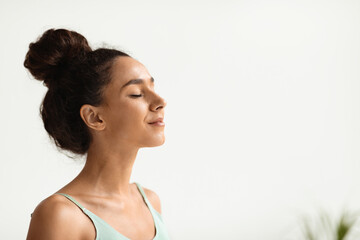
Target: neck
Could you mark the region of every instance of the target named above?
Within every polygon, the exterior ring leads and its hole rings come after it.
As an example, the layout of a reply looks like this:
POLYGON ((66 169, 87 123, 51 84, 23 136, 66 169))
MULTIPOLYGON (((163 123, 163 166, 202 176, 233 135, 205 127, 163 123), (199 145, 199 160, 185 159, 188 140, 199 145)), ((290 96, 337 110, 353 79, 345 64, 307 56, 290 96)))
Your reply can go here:
POLYGON ((84 167, 77 177, 77 180, 82 183, 80 184, 90 190, 95 195, 128 199, 131 199, 130 179, 133 167, 139 148, 126 146, 125 144, 117 144, 117 146, 112 149, 107 146, 93 143, 90 147, 87 156, 86 162, 84 167))

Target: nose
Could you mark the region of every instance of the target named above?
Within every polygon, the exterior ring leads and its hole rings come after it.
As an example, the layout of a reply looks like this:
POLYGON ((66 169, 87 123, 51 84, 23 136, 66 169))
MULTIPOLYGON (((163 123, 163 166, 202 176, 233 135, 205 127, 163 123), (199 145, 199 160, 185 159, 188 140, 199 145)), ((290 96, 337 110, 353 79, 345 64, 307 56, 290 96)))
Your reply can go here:
POLYGON ((163 98, 159 96, 158 96, 156 100, 156 102, 155 100, 151 106, 151 110, 156 111, 159 109, 163 108, 167 105, 167 101, 163 98))

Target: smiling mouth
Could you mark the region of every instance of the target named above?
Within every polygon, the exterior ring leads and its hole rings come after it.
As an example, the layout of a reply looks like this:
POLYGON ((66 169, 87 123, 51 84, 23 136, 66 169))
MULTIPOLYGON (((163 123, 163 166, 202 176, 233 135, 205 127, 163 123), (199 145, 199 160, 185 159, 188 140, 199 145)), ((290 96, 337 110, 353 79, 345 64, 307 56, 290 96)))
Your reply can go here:
POLYGON ((149 123, 150 125, 157 126, 165 126, 165 123, 162 121, 156 121, 158 122, 149 123))
POLYGON ((160 123, 158 122, 163 123, 163 117, 160 117, 158 118, 152 122, 149 122, 149 124, 160 123))

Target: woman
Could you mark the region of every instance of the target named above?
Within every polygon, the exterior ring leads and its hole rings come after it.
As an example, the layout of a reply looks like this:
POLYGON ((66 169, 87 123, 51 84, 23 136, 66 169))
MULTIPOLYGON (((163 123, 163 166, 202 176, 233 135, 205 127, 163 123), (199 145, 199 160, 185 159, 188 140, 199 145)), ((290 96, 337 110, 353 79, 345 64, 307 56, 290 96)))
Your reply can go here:
POLYGON ((40 109, 45 129, 58 147, 76 154, 86 155, 86 162, 81 172, 69 183, 52 195, 40 202, 32 214, 27 240, 54 240, 58 239, 77 240, 93 239, 102 240, 157 240, 170 239, 161 215, 160 199, 156 193, 141 186, 138 182, 129 183, 134 162, 140 147, 155 147, 163 144, 165 140, 163 119, 166 102, 154 91, 154 80, 143 65, 125 53, 114 49, 101 48, 93 51, 84 36, 76 32, 64 29, 49 29, 35 42, 30 44, 23 64, 37 80, 43 81, 48 88, 40 109))

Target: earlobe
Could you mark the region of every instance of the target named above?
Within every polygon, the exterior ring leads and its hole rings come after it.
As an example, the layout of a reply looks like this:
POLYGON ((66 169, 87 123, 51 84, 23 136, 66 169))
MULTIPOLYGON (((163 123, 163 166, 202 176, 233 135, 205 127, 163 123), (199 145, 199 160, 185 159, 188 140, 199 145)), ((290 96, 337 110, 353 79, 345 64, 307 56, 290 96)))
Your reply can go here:
POLYGON ((92 129, 100 131, 104 129, 105 127, 105 122, 99 115, 97 108, 91 105, 87 104, 84 104, 80 109, 80 115, 83 120, 88 127, 92 129))

